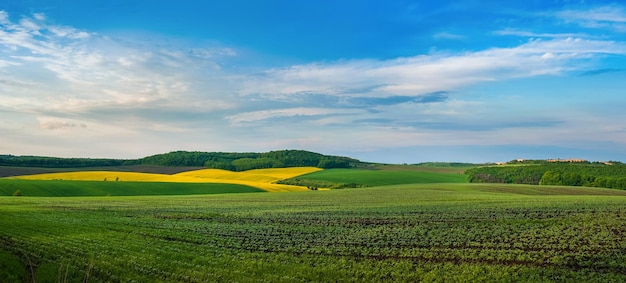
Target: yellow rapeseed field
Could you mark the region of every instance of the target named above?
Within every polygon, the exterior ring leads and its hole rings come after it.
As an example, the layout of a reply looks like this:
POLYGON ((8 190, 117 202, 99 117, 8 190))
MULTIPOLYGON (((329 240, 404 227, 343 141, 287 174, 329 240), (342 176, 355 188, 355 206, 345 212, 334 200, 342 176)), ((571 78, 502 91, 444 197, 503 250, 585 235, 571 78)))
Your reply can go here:
MULTIPOLYGON (((18 179, 39 180, 73 180, 96 181, 128 181, 151 182, 174 182, 174 181, 171 175, 146 173, 128 172, 106 171, 80 171, 78 172, 48 173, 44 174, 28 175, 13 177, 18 179)), ((190 177, 189 182, 193 182, 190 177)), ((178 182, 183 182, 183 180, 178 180, 178 182)))
POLYGON ((297 191, 308 190, 304 187, 278 184, 274 183, 283 179, 292 178, 301 175, 321 170, 323 169, 312 167, 295 167, 293 168, 277 168, 252 170, 241 172, 234 172, 225 170, 213 169, 204 169, 184 172, 172 175, 162 174, 109 171, 89 171, 53 173, 18 176, 11 178, 33 180, 74 180, 97 181, 122 181, 145 182, 184 182, 207 183, 223 183, 247 185, 265 190, 271 192, 278 192, 297 191))

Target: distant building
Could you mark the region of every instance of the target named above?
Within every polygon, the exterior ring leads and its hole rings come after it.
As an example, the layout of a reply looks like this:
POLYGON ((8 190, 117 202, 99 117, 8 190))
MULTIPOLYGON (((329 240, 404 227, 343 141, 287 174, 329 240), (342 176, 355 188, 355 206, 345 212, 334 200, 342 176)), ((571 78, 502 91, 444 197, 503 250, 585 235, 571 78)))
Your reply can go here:
POLYGON ((547 162, 555 162, 572 163, 579 163, 588 162, 587 160, 581 159, 562 159, 556 158, 558 159, 548 159, 547 162))

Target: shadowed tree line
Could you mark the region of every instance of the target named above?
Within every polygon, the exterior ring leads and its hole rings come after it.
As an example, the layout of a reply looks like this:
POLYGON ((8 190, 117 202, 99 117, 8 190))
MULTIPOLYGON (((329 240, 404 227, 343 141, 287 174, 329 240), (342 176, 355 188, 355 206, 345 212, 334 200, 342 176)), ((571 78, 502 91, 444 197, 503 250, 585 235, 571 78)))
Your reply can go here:
POLYGON ((589 187, 599 187, 621 189, 626 189, 626 164, 618 162, 612 162, 608 164, 596 162, 592 163, 588 162, 578 163, 543 163, 536 162, 528 164, 516 165, 492 166, 478 167, 466 170, 469 182, 476 183, 499 183, 522 184, 546 185, 584 186, 589 187))
POLYGON ((236 171, 242 171, 254 169, 271 168, 299 167, 340 168, 348 168, 360 161, 348 157, 330 156, 312 152, 300 150, 282 150, 263 153, 255 153, 191 152, 180 151, 146 157, 141 160, 143 165, 180 166, 203 166, 209 168, 222 169, 236 171))
POLYGON ((100 167, 111 166, 140 165, 167 166, 192 166, 239 171, 267 168, 302 167, 337 168, 349 168, 361 161, 346 157, 332 156, 301 150, 281 150, 262 153, 207 152, 198 152, 178 151, 150 156, 139 159, 103 159, 81 158, 67 158, 32 156, 0 155, 0 166, 42 167, 59 168, 100 167))

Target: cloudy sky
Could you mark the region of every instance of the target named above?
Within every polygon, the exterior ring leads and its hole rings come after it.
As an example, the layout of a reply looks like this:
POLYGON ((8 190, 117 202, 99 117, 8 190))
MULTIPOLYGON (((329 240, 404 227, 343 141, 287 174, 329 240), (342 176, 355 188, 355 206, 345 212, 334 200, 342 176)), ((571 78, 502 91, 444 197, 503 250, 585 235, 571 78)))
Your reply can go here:
POLYGON ((285 149, 302 149, 378 162, 409 163, 428 161, 505 161, 517 158, 578 158, 626 161, 626 5, 608 1, 497 1, 374 1, 352 0, 326 1, 259 1, 57 0, 53 1, 5 0, 0 3, 0 154, 82 157, 136 158, 176 150, 258 152, 285 149))

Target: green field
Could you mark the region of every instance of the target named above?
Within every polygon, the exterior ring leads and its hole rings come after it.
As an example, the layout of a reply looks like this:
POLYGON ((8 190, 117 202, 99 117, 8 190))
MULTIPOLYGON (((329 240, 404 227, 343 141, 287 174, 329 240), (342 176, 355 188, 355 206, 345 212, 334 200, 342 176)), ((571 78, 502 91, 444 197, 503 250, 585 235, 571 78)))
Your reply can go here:
POLYGON ((312 181, 319 181, 335 183, 349 183, 358 184, 366 186, 381 186, 388 185, 411 184, 440 183, 463 183, 467 182, 466 176, 460 173, 424 171, 428 168, 413 167, 405 166, 403 168, 410 168, 403 170, 379 170, 357 169, 328 169, 299 176, 293 179, 312 181))
MULTIPOLYGON (((603 282, 625 282, 626 275, 626 191, 595 188, 478 184, 410 184, 402 185, 341 190, 256 194, 222 194, 187 196, 103 197, 0 197, 0 276, 19 282, 212 282, 218 281, 315 282, 419 282, 536 282, 540 281, 603 282)), ((369 184, 389 181, 370 179, 369 184)), ((366 178, 360 175, 345 178, 366 178)))
POLYGON ((90 167, 67 167, 63 168, 45 167, 28 167, 6 166, 0 166, 0 178, 5 177, 48 173, 67 172, 90 171, 108 171, 133 172, 167 174, 173 174, 195 170, 203 169, 206 167, 194 166, 161 166, 139 165, 129 165, 125 166, 112 166, 90 167))
POLYGON ((120 182, 86 181, 50 180, 29 180, 7 179, 0 179, 0 196, 12 196, 15 192, 19 191, 22 196, 51 196, 58 197, 81 196, 130 196, 153 195, 180 195, 203 194, 240 193, 249 192, 264 192, 263 190, 247 186, 234 184, 212 183, 177 183, 155 182, 120 182))

